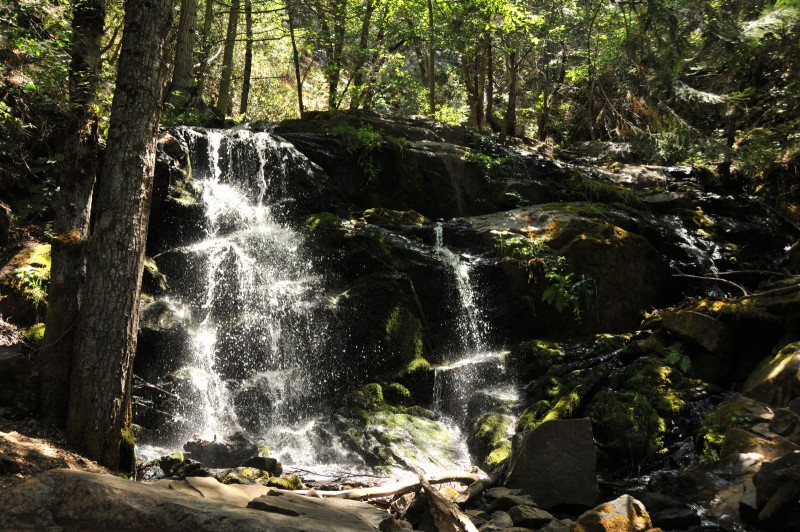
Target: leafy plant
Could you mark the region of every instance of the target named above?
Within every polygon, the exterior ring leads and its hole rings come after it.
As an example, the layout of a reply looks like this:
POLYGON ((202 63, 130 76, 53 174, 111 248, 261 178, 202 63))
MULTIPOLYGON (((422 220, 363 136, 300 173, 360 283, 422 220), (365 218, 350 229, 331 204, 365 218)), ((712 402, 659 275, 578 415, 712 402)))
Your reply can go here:
POLYGON ((539 272, 543 272, 546 285, 542 294, 542 301, 552 306, 561 314, 569 308, 577 320, 582 320, 581 305, 594 290, 594 280, 588 276, 567 271, 566 257, 555 254, 551 248, 543 242, 535 242, 528 238, 520 236, 512 236, 508 233, 497 233, 494 238, 496 248, 501 255, 509 256, 517 260, 520 266, 528 272, 529 280, 533 280, 539 272))
POLYGON ((328 133, 339 135, 343 137, 348 153, 357 155, 358 163, 367 178, 368 182, 372 183, 376 181, 380 170, 374 159, 375 152, 380 149, 383 144, 383 137, 368 124, 357 127, 347 124, 336 124, 328 129, 328 133))
POLYGON ((678 342, 667 347, 665 361, 668 365, 679 370, 684 374, 689 372, 692 367, 692 362, 690 357, 683 352, 683 346, 678 342))

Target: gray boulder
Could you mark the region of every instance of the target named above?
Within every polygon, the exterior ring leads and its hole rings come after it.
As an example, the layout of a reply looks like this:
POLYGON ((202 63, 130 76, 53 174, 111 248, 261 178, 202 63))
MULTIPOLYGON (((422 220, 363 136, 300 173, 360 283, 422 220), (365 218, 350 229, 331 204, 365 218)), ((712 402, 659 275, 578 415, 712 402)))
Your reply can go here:
POLYGON ((592 432, 591 423, 588 419, 546 421, 534 430, 525 434, 514 450, 506 479, 506 486, 510 488, 518 488, 529 494, 538 507, 548 509, 561 505, 581 505, 590 506, 594 504, 599 494, 596 466, 596 455, 592 432))

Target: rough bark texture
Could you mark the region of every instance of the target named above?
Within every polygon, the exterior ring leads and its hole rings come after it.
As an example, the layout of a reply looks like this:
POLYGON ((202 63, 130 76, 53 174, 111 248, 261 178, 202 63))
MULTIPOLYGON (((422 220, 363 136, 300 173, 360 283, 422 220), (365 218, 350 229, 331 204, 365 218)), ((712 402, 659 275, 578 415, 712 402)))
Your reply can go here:
POLYGON ((216 108, 218 113, 221 117, 227 116, 230 99, 231 86, 233 67, 233 59, 237 30, 240 7, 240 0, 233 0, 229 17, 223 56, 222 72, 219 89, 219 95, 216 108))
POLYGON ((40 353, 41 391, 40 396, 42 417, 55 425, 64 428, 66 421, 74 330, 80 304, 80 295, 85 273, 85 265, 82 248, 88 233, 93 189, 97 177, 99 152, 97 125, 98 117, 93 111, 97 96, 101 50, 101 38, 104 30, 105 0, 84 0, 75 3, 73 9, 73 36, 69 80, 69 90, 72 120, 65 148, 65 157, 60 178, 60 204, 55 217, 54 228, 56 235, 52 243, 51 285, 43 349, 40 353))
POLYGON ((253 56, 253 31, 252 8, 251 0, 244 0, 245 10, 246 44, 245 60, 243 74, 242 89, 239 114, 245 115, 248 108, 248 103, 251 84, 251 79, 253 56))
POLYGON ((195 90, 193 59, 193 54, 195 39, 197 12, 197 0, 182 0, 180 17, 177 35, 175 57, 175 65, 172 83, 172 91, 180 91, 181 97, 185 98, 195 90))
POLYGON ((96 199, 96 220, 87 245, 87 278, 84 289, 84 301, 77 326, 75 350, 71 377, 67 435, 70 442, 84 450, 88 456, 114 469, 119 465, 123 429, 129 421, 132 365, 137 337, 139 300, 156 151, 156 136, 161 108, 164 73, 164 56, 167 33, 171 22, 172 0, 127 0, 125 14, 125 29, 102 174, 103 180, 96 199))
POLYGON ((204 93, 208 67, 210 61, 212 44, 211 34, 213 19, 213 0, 205 0, 204 19, 202 31, 202 41, 199 66, 197 77, 197 99, 201 100, 204 93))
POLYGON ((292 51, 292 56, 295 74, 297 94, 298 98, 299 115, 302 119, 304 113, 303 92, 302 88, 303 84, 300 68, 299 55, 296 43, 295 35, 294 16, 292 5, 288 2, 286 2, 288 25, 290 32, 292 51))

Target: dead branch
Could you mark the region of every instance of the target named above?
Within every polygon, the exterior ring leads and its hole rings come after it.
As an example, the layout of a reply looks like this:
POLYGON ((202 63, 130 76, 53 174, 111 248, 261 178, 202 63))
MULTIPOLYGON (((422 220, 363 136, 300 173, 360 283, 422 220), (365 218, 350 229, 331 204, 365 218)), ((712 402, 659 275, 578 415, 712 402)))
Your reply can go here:
MULTIPOLYGON (((431 484, 437 484, 451 482, 458 482, 467 485, 471 485, 481 481, 480 477, 471 473, 453 472, 433 476, 426 481, 423 479, 410 479, 395 483, 375 487, 338 491, 317 491, 316 494, 326 498, 339 498, 353 500, 365 500, 375 498, 395 496, 418 491, 423 486, 422 481, 431 484)), ((297 490, 292 493, 304 495, 308 494, 308 490, 297 490)))
POLYGON ((750 292, 745 288, 737 283, 729 280, 718 277, 712 276, 699 276, 687 274, 679 273, 677 274, 673 274, 673 277, 693 279, 706 281, 717 282, 728 285, 734 287, 742 292, 743 296, 747 297, 750 296, 750 292))
POLYGON ((477 532, 477 528, 472 523, 469 519, 459 508, 456 504, 449 501, 433 488, 424 478, 420 476, 419 481, 429 505, 432 517, 437 528, 440 532, 477 532))

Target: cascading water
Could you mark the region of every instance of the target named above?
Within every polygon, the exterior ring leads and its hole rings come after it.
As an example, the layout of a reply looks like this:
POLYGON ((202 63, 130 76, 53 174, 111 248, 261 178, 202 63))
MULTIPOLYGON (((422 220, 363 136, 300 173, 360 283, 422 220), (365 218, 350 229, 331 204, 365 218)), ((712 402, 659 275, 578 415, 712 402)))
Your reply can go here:
POLYGON ((194 177, 202 187, 202 200, 205 207, 206 238, 194 244, 170 253, 182 256, 188 272, 173 298, 183 298, 192 309, 193 323, 189 328, 189 353, 181 373, 190 377, 180 412, 187 428, 174 436, 175 444, 191 436, 215 440, 240 429, 266 442, 279 454, 283 445, 293 446, 291 454, 302 454, 312 460, 307 443, 298 443, 313 422, 311 413, 330 375, 318 369, 328 338, 327 321, 319 316, 324 283, 298 232, 282 220, 287 173, 309 163, 290 146, 265 133, 183 130, 189 148, 194 177))
POLYGON ((436 368, 434 380, 434 408, 455 420, 459 425, 463 425, 467 417, 467 406, 472 396, 481 391, 486 392, 486 388, 492 385, 492 395, 510 403, 515 402, 517 397, 514 385, 504 385, 501 390, 496 383, 506 380, 503 360, 506 353, 502 351, 490 350, 488 343, 490 332, 489 324, 482 314, 474 282, 471 277, 472 269, 472 262, 480 259, 467 255, 461 256, 444 245, 444 231, 441 223, 437 223, 434 229, 435 237, 434 251, 448 266, 453 275, 455 288, 457 292, 461 311, 457 321, 457 332, 460 342, 460 352, 450 354, 450 363, 436 368))

